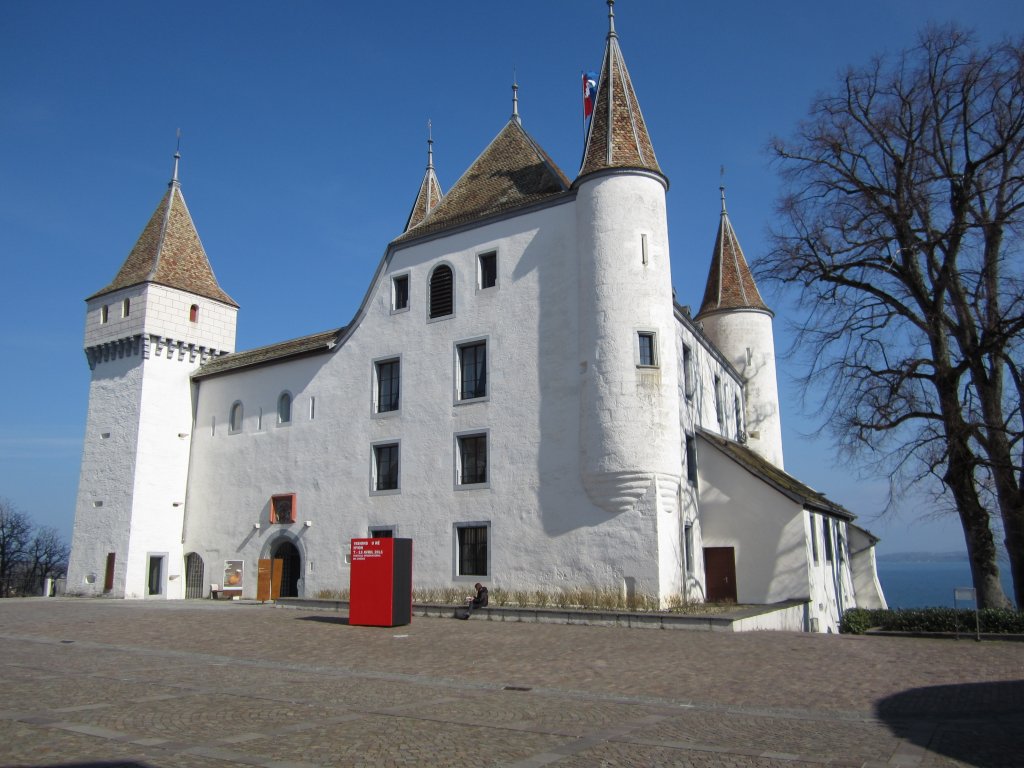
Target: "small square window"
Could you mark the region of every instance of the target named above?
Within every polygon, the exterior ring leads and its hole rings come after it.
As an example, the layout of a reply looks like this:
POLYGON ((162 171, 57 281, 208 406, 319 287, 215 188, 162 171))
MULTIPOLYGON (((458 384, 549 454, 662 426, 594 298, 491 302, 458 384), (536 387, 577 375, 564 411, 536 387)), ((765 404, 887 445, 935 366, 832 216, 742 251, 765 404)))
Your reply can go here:
POLYGON ((467 524, 455 526, 456 536, 457 554, 456 573, 460 576, 484 577, 488 575, 489 535, 489 524, 467 524))
POLYGON ((397 359, 375 362, 376 390, 375 413, 386 413, 399 410, 400 404, 400 361, 397 359))
POLYGON ((478 259, 479 286, 481 290, 496 286, 497 280, 497 253, 493 251, 487 253, 479 254, 478 259))
POLYGON ((656 334, 652 332, 644 332, 638 332, 638 366, 653 367, 657 366, 656 334))
POLYGON ((394 443, 374 445, 373 490, 378 492, 383 491, 397 491, 399 487, 399 443, 394 443))
POLYGON ((401 311, 409 308, 409 275, 400 275, 392 278, 392 311, 401 311))
POLYGON ((296 494, 291 493, 287 494, 279 494, 271 496, 271 523, 276 524, 290 524, 296 522, 296 494))
POLYGON ((457 345, 458 371, 459 375, 458 386, 458 400, 469 400, 487 397, 487 347, 486 340, 457 345))
POLYGON ((457 438, 458 452, 458 485, 462 486, 487 484, 488 480, 488 449, 486 433, 462 435, 457 438))

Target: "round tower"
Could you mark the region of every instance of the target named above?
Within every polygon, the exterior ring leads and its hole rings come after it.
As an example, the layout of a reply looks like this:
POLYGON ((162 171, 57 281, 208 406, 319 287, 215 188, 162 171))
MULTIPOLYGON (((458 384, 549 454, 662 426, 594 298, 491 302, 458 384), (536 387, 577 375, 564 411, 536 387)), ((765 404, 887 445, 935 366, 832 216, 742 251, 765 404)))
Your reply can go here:
MULTIPOLYGON (((675 512, 682 465, 675 321, 672 296, 665 196, 668 182, 660 170, 616 36, 612 5, 609 1, 609 33, 581 170, 575 182, 579 259, 581 384, 581 469, 583 485, 591 500, 611 515, 626 512, 648 495, 656 509, 675 512)), ((667 595, 666 582, 676 579, 662 572, 660 590, 667 595)))
POLYGON ((702 324, 704 332, 744 379, 744 434, 749 448, 779 468, 783 468, 783 450, 773 330, 773 313, 764 302, 760 295, 727 213, 724 186, 721 190, 722 208, 720 222, 706 288, 700 310, 695 319, 702 324))

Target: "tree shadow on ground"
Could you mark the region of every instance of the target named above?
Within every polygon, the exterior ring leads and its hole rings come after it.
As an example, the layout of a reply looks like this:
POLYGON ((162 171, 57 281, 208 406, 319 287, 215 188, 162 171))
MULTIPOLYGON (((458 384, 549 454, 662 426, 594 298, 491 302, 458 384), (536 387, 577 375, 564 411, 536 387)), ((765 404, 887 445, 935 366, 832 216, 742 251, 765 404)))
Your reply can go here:
POLYGON ((881 700, 875 707, 876 715, 897 737, 935 753, 978 768, 1007 768, 1024 765, 1024 680, 971 683, 915 688, 898 693, 881 700))

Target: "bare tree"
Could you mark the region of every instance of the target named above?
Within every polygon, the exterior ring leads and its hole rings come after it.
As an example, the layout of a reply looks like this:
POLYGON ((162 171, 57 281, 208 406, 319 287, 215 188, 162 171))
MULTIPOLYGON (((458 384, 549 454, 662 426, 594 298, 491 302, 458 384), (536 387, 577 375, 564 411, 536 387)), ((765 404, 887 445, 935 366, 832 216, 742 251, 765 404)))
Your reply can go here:
POLYGON ((0 498, 0 597, 7 597, 14 593, 18 585, 19 568, 24 561, 31 538, 32 524, 28 516, 16 509, 12 502, 4 498, 0 498))
POLYGON ((21 570, 20 595, 38 595, 41 587, 47 578, 63 575, 66 571, 70 551, 70 547, 60 536, 56 529, 48 526, 43 526, 37 529, 31 541, 26 548, 21 570))
POLYGON ((1020 236, 1024 227, 1024 40, 979 50, 965 30, 945 26, 924 31, 917 45, 891 60, 875 59, 868 67, 848 70, 835 93, 818 97, 792 140, 773 139, 770 149, 788 186, 780 203, 781 223, 773 236, 773 250, 757 269, 762 277, 793 287, 806 314, 798 327, 797 346, 807 357, 804 394, 820 397, 821 414, 841 446, 866 458, 868 469, 887 474, 894 495, 907 483, 936 479, 960 516, 980 605, 1009 606, 999 580, 993 524, 1004 532, 1018 605, 1024 604, 1024 514, 1021 405, 1024 349, 1024 285, 1020 236))

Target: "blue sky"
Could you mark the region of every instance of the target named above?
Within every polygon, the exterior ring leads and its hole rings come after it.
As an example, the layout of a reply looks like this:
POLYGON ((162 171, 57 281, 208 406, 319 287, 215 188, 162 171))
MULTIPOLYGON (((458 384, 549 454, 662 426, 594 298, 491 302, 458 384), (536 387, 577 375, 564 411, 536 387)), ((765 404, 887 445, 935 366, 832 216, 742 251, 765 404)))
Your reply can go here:
MULTIPOLYGON (((40 523, 55 526, 70 538, 90 375, 82 349, 84 297, 105 286, 117 271, 167 187, 177 128, 183 129, 181 179, 186 199, 221 286, 239 303, 239 350, 343 325, 349 321, 388 242, 402 230, 425 165, 426 121, 432 119, 437 173, 446 191, 506 122, 511 110, 511 80, 516 71, 523 125, 571 178, 578 171, 582 142, 579 72, 600 66, 608 20, 602 0, 555 0, 411 2, 59 2, 8 0, 0 5, 0 260, 6 310, 0 343, 0 493, 40 523)), ((764 149, 771 135, 790 135, 816 93, 830 89, 842 68, 910 45, 925 22, 959 21, 987 42, 1024 30, 1024 4, 1016 0, 891 0, 698 3, 679 0, 620 0, 616 7, 617 31, 662 168, 671 180, 668 203, 674 282, 681 302, 699 305, 718 220, 720 169, 724 164, 730 216, 750 261, 761 255, 780 186, 764 149)), ((804 437, 818 425, 801 410, 785 359, 780 365, 787 470, 855 511, 883 541, 881 551, 963 548, 958 522, 930 516, 931 504, 910 498, 893 517, 875 519, 885 499, 882 483, 857 478, 856 466, 840 463, 828 440, 804 437)), ((768 293, 781 350, 791 310, 784 296, 768 293)))

